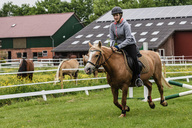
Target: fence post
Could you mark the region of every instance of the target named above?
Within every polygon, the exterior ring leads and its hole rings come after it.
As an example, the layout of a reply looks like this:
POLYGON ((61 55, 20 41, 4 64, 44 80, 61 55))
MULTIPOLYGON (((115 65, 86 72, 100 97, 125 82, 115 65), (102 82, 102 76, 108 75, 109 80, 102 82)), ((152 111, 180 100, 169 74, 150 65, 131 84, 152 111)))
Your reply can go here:
POLYGON ((133 87, 129 87, 129 98, 133 98, 133 87))
MULTIPOLYGON (((148 91, 147 87, 145 85, 144 88, 144 100, 142 101, 147 101, 148 91)), ((148 50, 148 44, 149 43, 145 42, 143 44, 143 50, 148 50)))
MULTIPOLYGON (((41 95, 43 96, 43 100, 46 101, 47 101, 47 99, 45 94, 41 95)), ((43 93, 45 90, 42 90, 43 93)))
POLYGON ((86 95, 90 95, 89 94, 88 90, 85 90, 86 95))
POLYGON ((165 62, 163 62, 163 75, 166 79, 166 69, 165 62))

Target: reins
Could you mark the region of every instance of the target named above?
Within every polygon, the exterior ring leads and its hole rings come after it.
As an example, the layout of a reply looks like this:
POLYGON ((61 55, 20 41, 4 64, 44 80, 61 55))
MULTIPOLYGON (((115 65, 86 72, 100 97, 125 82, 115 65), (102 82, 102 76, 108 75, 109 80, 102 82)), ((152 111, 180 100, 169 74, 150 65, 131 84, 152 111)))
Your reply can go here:
POLYGON ((89 63, 93 65, 93 67, 94 65, 97 70, 101 65, 105 64, 109 59, 110 59, 114 52, 112 49, 111 47, 112 53, 103 63, 99 64, 97 64, 101 57, 101 55, 103 59, 103 57, 100 50, 90 50, 90 52, 92 52, 96 51, 100 52, 100 54, 96 62, 96 64, 92 63, 91 61, 87 61, 87 63, 89 63))

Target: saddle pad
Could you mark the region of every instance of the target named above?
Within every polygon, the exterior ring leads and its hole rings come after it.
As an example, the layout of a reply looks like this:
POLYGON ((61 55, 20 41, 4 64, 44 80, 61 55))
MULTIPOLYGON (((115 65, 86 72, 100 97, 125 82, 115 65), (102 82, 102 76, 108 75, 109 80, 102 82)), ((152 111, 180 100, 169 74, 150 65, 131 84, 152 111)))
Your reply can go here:
MULTIPOLYGON (((142 56, 138 58, 141 63, 143 64, 141 74, 144 74, 149 72, 149 65, 148 61, 143 54, 142 56)), ((127 59, 124 51, 122 49, 121 51, 123 54, 125 60, 125 64, 127 68, 127 70, 131 72, 132 74, 132 71, 129 66, 127 62, 127 59)))

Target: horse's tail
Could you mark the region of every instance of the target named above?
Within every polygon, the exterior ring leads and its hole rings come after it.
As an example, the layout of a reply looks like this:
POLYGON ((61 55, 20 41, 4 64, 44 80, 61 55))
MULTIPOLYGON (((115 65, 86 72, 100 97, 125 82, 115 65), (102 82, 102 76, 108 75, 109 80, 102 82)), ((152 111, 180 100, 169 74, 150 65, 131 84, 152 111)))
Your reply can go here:
MULTIPOLYGON (((59 79, 59 74, 61 66, 62 65, 64 61, 65 61, 67 60, 63 60, 59 65, 55 76, 55 81, 58 81, 59 79)), ((56 82, 54 82, 54 85, 56 85, 56 82)))
POLYGON ((163 85, 165 85, 170 88, 172 88, 169 83, 165 80, 164 76, 162 74, 161 79, 161 81, 163 85))

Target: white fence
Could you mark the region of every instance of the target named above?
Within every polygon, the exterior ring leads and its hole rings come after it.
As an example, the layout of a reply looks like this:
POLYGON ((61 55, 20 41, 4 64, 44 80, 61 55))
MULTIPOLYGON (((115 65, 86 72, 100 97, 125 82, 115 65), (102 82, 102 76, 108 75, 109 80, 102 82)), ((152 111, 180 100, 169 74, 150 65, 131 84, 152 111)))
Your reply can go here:
MULTIPOLYGON (((47 100, 46 95, 51 94, 61 93, 68 92, 85 91, 86 94, 89 95, 88 90, 92 90, 99 89, 108 88, 111 86, 107 85, 100 85, 96 86, 88 87, 70 88, 66 89, 61 89, 45 91, 44 90, 42 91, 34 92, 22 93, 16 94, 0 95, 0 98, 1 100, 4 99, 16 98, 32 96, 37 96, 42 95, 44 100, 47 100)), ((0 89, 3 88, 16 87, 21 86, 38 85, 43 84, 47 84, 52 83, 59 82, 61 81, 47 81, 49 82, 44 82, 32 83, 16 85, 2 86, 1 85, 0 89)), ((0 73, 0 76, 3 75, 17 74, 30 73, 49 72, 56 71, 57 71, 57 69, 54 69, 50 70, 45 70, 33 71, 21 72, 17 73, 19 72, 5 73, 0 73)), ((71 81, 78 81, 87 80, 102 79, 106 79, 106 77, 99 77, 97 78, 89 78, 77 79, 63 80, 64 82, 71 81)), ((64 70, 77 70, 77 69, 63 69, 64 70)), ((83 70, 83 68, 78 68, 78 69, 79 70, 83 70)))
POLYGON ((70 92, 85 91, 86 95, 89 95, 88 90, 92 90, 99 89, 109 88, 110 87, 107 83, 106 85, 102 85, 89 87, 82 87, 76 88, 60 89, 55 90, 43 91, 45 90, 34 92, 24 93, 14 94, 4 95, 0 95, 0 100, 4 99, 19 98, 23 97, 36 96, 42 95, 44 100, 46 101, 47 100, 46 95, 51 94, 63 93, 70 92))
MULTIPOLYGON (((192 63, 192 56, 161 56, 161 61, 164 62, 166 63, 164 64, 183 64, 192 63)), ((173 65, 168 65, 171 66, 173 65)))
MULTIPOLYGON (((161 61, 166 63, 164 64, 167 66, 191 66, 192 64, 192 56, 161 56, 161 61)), ((58 64, 63 60, 65 59, 30 59, 28 60, 33 60, 34 62, 34 66, 37 67, 58 67, 53 65, 58 64)), ((18 68, 19 65, 22 59, 7 59, 3 60, 0 60, 0 68, 18 68)), ((83 65, 83 58, 76 58, 80 64, 80 67, 84 66, 83 65)))
MULTIPOLYGON (((16 94, 4 95, 0 95, 0 99, 6 99, 15 98, 31 96, 35 96, 42 95, 45 101, 46 99, 46 95, 50 94, 61 93, 68 92, 81 91, 85 91, 85 92, 88 96, 88 90, 100 89, 104 88, 108 88, 111 86, 107 85, 98 85, 100 86, 86 87, 75 88, 67 89, 60 89, 56 90, 42 91, 34 92, 24 93, 16 94)), ((39 84, 46 84, 51 83, 58 82, 60 81, 49 81, 47 82, 31 83, 27 84, 15 85, 6 86, 4 87, 0 87, 1 88, 10 87, 23 86, 39 84)), ((192 77, 192 76, 181 76, 183 77, 166 78, 167 82, 168 80, 183 79, 187 79, 188 82, 190 77, 191 79, 192 77)), ((56 69, 52 69, 54 70, 45 70, 33 71, 34 73, 37 72, 41 72, 56 71, 56 69)), ((129 88, 129 97, 133 97, 133 88, 129 88)), ((15 73, 0 73, 0 75, 17 74, 19 73, 17 72, 13 72, 15 73)), ((96 79, 98 78, 87 78, 83 79, 76 79, 79 80, 87 80, 96 79)), ((70 79, 72 80, 63 80, 66 81, 75 81, 75 79, 70 79)), ((106 77, 100 77, 99 79, 106 79, 106 77)), ((50 61, 51 62, 43 62, 44 63, 55 63, 50 61)), ((144 97, 146 96, 146 92, 144 90, 144 97)), ((182 64, 173 64, 176 65, 184 65, 182 64)), ((81 62, 82 61, 82 57, 79 61, 81 62)), ((73 70, 71 69, 63 69, 66 70, 73 70)), ((83 70, 81 67, 79 70, 83 70)), ((42 64, 42 62, 41 62, 37 62, 40 63, 42 64)), ((28 73, 26 72, 21 72, 24 73, 28 73)), ((151 82, 154 82, 152 79, 151 82)), ((0 64, 5 64, 3 63, 2 63, 0 64)), ((9 63, 8 61, 7 63, 9 63)))
MULTIPOLYGON (((66 59, 30 59, 28 60, 33 60, 34 66, 37 67, 58 67, 59 63, 64 60, 68 60, 66 59)), ((0 60, 0 68, 18 68, 20 63, 22 60, 23 59, 6 59, 4 60, 0 60)), ((83 58, 76 58, 78 61, 80 65, 81 68, 83 65, 83 58)))

